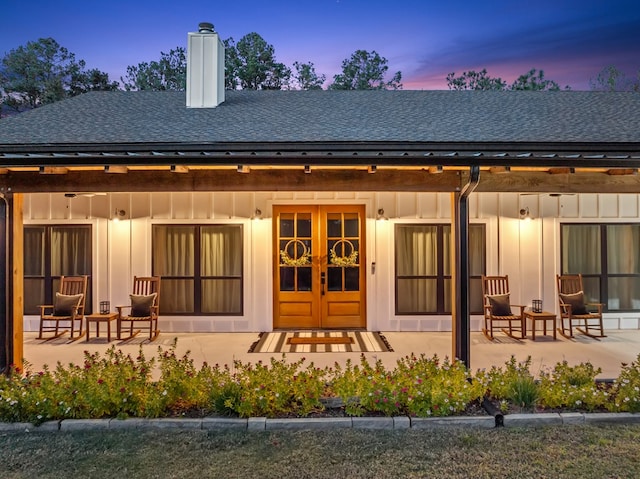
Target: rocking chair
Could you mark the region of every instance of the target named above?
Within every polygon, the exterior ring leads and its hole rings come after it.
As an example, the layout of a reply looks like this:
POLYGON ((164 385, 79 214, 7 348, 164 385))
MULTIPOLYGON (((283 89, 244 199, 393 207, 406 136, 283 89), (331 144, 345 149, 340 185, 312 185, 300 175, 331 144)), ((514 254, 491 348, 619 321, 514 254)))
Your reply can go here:
POLYGON ((130 296, 131 304, 127 306, 117 306, 118 313, 117 324, 117 338, 124 341, 134 338, 141 330, 134 331, 134 324, 138 325, 147 323, 149 325, 140 328, 149 330, 149 340, 152 341, 156 339, 160 331, 158 327, 160 284, 160 277, 134 277, 133 288, 133 292, 130 296), (122 338, 123 327, 123 323, 129 323, 129 334, 126 338, 122 338), (124 311, 128 309, 128 314, 124 311))
POLYGON ((524 313, 525 306, 510 304, 508 276, 482 276, 482 284, 484 303, 484 325, 483 332, 488 339, 494 340, 494 327, 498 327, 502 332, 511 337, 518 340, 526 337, 526 329, 524 313), (511 308, 519 308, 519 314, 514 314, 511 308), (519 331, 519 337, 513 334, 519 331))
POLYGON ((40 305, 40 317, 39 334, 37 339, 49 340, 57 338, 70 331, 70 336, 73 341, 79 339, 84 335, 83 328, 84 311, 88 277, 86 276, 60 276, 60 291, 55 294, 54 305, 40 305), (42 334, 46 332, 53 332, 54 336, 44 337, 42 334), (75 326, 75 322, 79 322, 78 332, 78 336, 74 336, 76 331, 75 326))
POLYGON ((603 303, 585 303, 583 283, 581 274, 575 275, 557 275, 558 297, 560 312, 560 320, 561 326, 557 331, 569 340, 574 338, 574 329, 587 336, 596 339, 604 337, 602 313, 603 303))

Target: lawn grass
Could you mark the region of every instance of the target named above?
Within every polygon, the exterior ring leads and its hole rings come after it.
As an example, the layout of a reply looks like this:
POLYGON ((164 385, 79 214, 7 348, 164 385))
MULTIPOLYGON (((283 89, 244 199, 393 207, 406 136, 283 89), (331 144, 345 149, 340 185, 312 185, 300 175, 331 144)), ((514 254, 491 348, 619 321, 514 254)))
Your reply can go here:
POLYGON ((44 432, 9 432, 0 434, 0 477, 5 479, 22 478, 224 478, 451 478, 640 478, 640 425, 591 426, 581 425, 560 427, 473 429, 452 427, 432 430, 370 431, 361 430, 295 431, 278 430, 269 432, 224 431, 141 430, 44 432))

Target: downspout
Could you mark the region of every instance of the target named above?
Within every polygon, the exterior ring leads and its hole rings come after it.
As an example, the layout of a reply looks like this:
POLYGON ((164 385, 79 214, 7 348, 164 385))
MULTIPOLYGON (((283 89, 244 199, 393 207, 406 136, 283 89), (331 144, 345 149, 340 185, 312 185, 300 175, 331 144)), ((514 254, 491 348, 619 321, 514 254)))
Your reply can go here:
POLYGON ((2 259, 0 259, 0 287, 4 293, 0 298, 0 350, 2 353, 0 359, 0 374, 7 374, 13 357, 13 345, 12 340, 13 334, 13 328, 12 313, 10 308, 12 292, 8 288, 7 279, 10 273, 9 266, 10 251, 7 247, 9 235, 9 205, 4 195, 0 193, 0 224, 4 225, 3 231, 0 234, 0 254, 2 254, 2 259))
POLYGON ((454 202, 454 225, 455 231, 454 235, 455 243, 454 247, 455 289, 455 313, 453 319, 453 357, 462 361, 466 367, 470 368, 470 276, 468 239, 469 235, 469 207, 468 198, 478 185, 480 177, 480 166, 470 166, 470 179, 457 196, 457 201, 454 202))

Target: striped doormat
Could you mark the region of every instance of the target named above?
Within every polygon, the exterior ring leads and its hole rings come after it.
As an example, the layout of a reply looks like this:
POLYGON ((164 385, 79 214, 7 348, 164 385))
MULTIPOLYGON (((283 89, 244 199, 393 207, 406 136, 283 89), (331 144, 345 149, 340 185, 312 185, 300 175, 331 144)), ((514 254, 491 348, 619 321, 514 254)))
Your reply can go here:
POLYGON ((285 332, 261 332, 258 340, 252 344, 248 352, 261 353, 290 353, 333 352, 386 352, 393 351, 385 337, 378 332, 356 331, 289 331, 285 332))

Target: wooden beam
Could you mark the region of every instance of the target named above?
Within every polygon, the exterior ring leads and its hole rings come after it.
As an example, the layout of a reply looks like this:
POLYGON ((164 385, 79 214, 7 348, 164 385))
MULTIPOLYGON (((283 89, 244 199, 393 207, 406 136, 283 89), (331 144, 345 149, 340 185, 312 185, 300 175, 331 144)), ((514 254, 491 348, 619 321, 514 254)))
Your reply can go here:
POLYGON ((492 174, 502 174, 509 173, 510 171, 510 167, 508 166, 502 166, 498 167, 491 167, 488 171, 492 174))
POLYGON ((130 170, 127 175, 106 175, 97 170, 79 171, 70 171, 68 175, 60 176, 40 175, 29 172, 11 172, 0 177, 0 187, 9 188, 17 192, 59 192, 80 191, 88 193, 95 192, 211 191, 393 191, 448 192, 458 191, 461 187, 461 179, 460 172, 446 171, 441 174, 434 175, 414 170, 394 170, 386 169, 377 169, 377 174, 369 174, 365 169, 339 169, 333 170, 323 169, 313 170, 312 174, 306 174, 300 169, 267 169, 252 170, 250 174, 239 174, 234 170, 192 170, 184 174, 174 174, 169 171, 130 170))
MULTIPOLYGON (((479 184, 475 192, 522 192, 545 193, 640 193, 640 175, 610 175, 606 173, 578 173, 570 175, 551 175, 545 172, 529 172, 513 171, 507 175, 481 175, 479 184)), ((462 183, 468 175, 466 172, 462 174, 462 183)))

